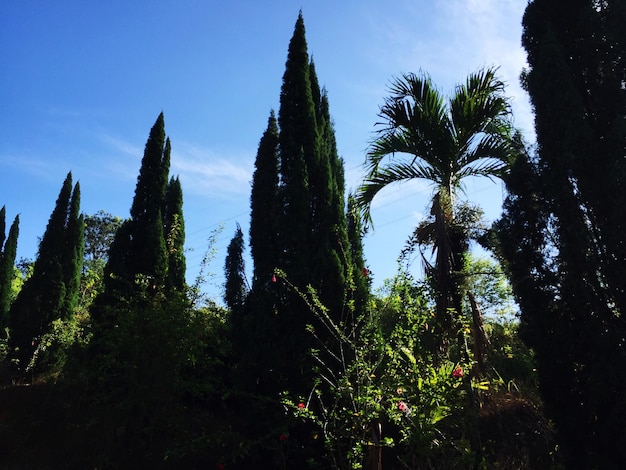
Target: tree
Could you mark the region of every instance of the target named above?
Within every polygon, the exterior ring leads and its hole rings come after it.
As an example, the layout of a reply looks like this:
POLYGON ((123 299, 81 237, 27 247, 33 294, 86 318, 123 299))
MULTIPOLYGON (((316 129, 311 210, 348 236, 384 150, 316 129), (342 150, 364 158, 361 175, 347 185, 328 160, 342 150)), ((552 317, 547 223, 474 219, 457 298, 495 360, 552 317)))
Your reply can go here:
POLYGON ((372 201, 379 191, 391 184, 414 179, 426 179, 434 185, 430 222, 419 227, 414 236, 417 242, 433 243, 435 261, 430 274, 435 285, 437 314, 444 330, 450 332, 454 323, 450 311, 457 317, 461 314, 460 274, 463 270, 464 254, 468 248, 467 229, 457 222, 458 194, 465 178, 472 176, 500 176, 506 168, 512 155, 510 143, 509 105, 504 95, 504 84, 497 78, 493 69, 486 69, 469 75, 465 84, 457 86, 453 95, 446 101, 427 75, 406 74, 392 82, 390 89, 391 96, 386 99, 380 113, 384 125, 367 154, 368 175, 356 195, 356 202, 367 221, 371 222, 370 209, 372 201))
POLYGON ((92 262, 106 261, 108 258, 108 253, 116 233, 122 222, 121 218, 108 213, 101 210, 92 215, 83 214, 85 225, 85 264, 88 265, 92 262))
POLYGON ((0 328, 3 329, 7 326, 8 315, 10 306, 12 299, 12 283, 15 276, 15 266, 14 266, 16 255, 19 230, 19 215, 16 216, 9 230, 8 236, 5 241, 5 226, 6 210, 4 205, 0 211, 0 328))
POLYGON ((311 238, 312 234, 311 217, 311 172, 318 157, 318 133, 316 123, 315 106, 312 95, 310 75, 310 66, 302 14, 299 14, 292 37, 289 44, 288 53, 280 96, 280 106, 278 115, 279 133, 280 177, 279 195, 282 209, 280 234, 281 254, 279 265, 297 286, 306 286, 309 280, 312 250, 311 238))
POLYGON ((243 258, 244 240, 243 233, 238 223, 236 232, 227 249, 227 255, 225 263, 225 275, 226 279, 225 283, 224 300, 226 304, 233 313, 240 313, 246 297, 247 291, 245 277, 245 263, 243 258))
MULTIPOLYGON (((330 322, 350 330, 354 324, 352 294, 349 290, 355 272, 361 273, 363 265, 354 266, 345 212, 343 163, 339 157, 326 91, 320 88, 313 62, 309 60, 303 16, 300 12, 289 44, 277 120, 272 112, 257 151, 251 198, 250 244, 254 267, 253 287, 247 295, 242 316, 231 315, 231 328, 237 365, 233 370, 240 388, 261 400, 249 431, 251 436, 276 426, 287 426, 279 395, 286 390, 296 394, 309 394, 316 386, 316 369, 321 358, 338 371, 341 366, 337 357, 324 356, 337 331, 326 328, 330 322), (324 318, 317 316, 310 303, 324 305, 324 318), (320 352, 315 359, 311 353, 313 349, 320 352)), ((300 469, 307 457, 301 454, 301 461, 292 465, 300 469)))
POLYGON ((63 276, 63 280, 65 287, 65 294, 64 303, 62 310, 66 316, 62 319, 67 319, 69 315, 73 314, 74 310, 78 304, 80 291, 80 283, 84 259, 85 231, 84 219, 80 212, 80 187, 78 181, 74 187, 68 209, 68 217, 65 230, 65 251, 62 264, 63 276))
POLYGON ((313 336, 307 330, 307 325, 312 325, 320 341, 324 342, 325 329, 309 311, 293 288, 305 291, 311 285, 335 322, 350 321, 346 307, 347 289, 352 270, 345 209, 343 164, 338 155, 326 90, 320 89, 314 65, 309 59, 303 16, 299 14, 289 46, 281 91, 277 125, 271 115, 259 147, 251 201, 252 213, 250 239, 255 273, 251 295, 257 320, 272 318, 276 320, 276 340, 269 355, 272 367, 288 384, 308 390, 311 377, 305 379, 301 371, 311 370, 307 352, 316 344, 313 336), (279 268, 287 278, 271 283, 275 268, 279 268), (303 364, 294 364, 289 356, 297 358, 303 364), (276 223, 268 218, 275 209, 276 223))
POLYGON ((67 319, 72 315, 78 296, 79 282, 83 259, 84 223, 80 213, 80 188, 77 182, 73 189, 71 171, 66 177, 45 231, 40 243, 37 257, 34 263, 32 274, 25 283, 11 307, 9 315, 9 326, 11 330, 10 345, 12 356, 17 362, 19 368, 24 370, 30 360, 39 337, 47 331, 52 321, 58 319, 67 319))
POLYGON ((182 187, 179 178, 172 177, 167 187, 165 198, 165 205, 163 210, 164 216, 164 231, 166 239, 166 243, 168 260, 166 285, 167 289, 182 292, 185 287, 186 261, 184 251, 185 231, 183 213, 183 198, 182 187))
POLYGON ((85 225, 85 245, 83 271, 81 278, 81 304, 83 308, 88 309, 95 297, 101 293, 103 288, 104 269, 108 260, 108 254, 110 247, 113 242, 117 232, 123 221, 120 217, 114 216, 101 210, 92 215, 83 214, 85 225))
POLYGON ((274 270, 277 266, 279 256, 278 229, 278 219, 280 208, 278 196, 279 172, 278 138, 279 132, 276 118, 273 111, 269 115, 267 128, 260 141, 255 162, 255 171, 253 175, 251 195, 250 236, 251 255, 254 261, 254 270, 252 284, 255 289, 268 283, 274 270))
MULTIPOLYGON (((131 217, 120 226, 109 251, 109 258, 105 270, 104 283, 105 287, 102 302, 110 304, 134 293, 138 276, 143 276, 157 290, 165 285, 170 261, 175 270, 184 268, 180 251, 180 242, 184 240, 183 221, 180 215, 182 204, 182 193, 178 184, 174 181, 170 186, 170 202, 166 200, 171 147, 169 139, 165 138, 164 116, 161 112, 150 132, 145 148, 130 213, 131 217), (172 239, 172 259, 168 255, 166 228, 173 229, 176 218, 176 234, 172 239), (164 220, 164 211, 170 211, 168 220, 164 220)), ((174 276, 180 284, 180 272, 174 276)))
POLYGON ((612 450, 626 446, 626 434, 621 424, 626 420, 626 406, 621 398, 626 387, 626 381, 621 374, 615 374, 615 365, 625 361, 626 324, 623 317, 626 306, 626 291, 623 286, 623 271, 626 264, 626 248, 623 243, 624 223, 623 213, 626 166, 624 159, 626 92, 626 33, 623 27, 626 15, 623 2, 583 0, 574 2, 535 0, 529 3, 524 16, 523 44, 527 52, 529 68, 522 77, 535 111, 535 127, 538 145, 536 155, 528 155, 524 149, 507 182, 509 193, 505 214, 497 226, 501 251, 521 310, 521 334, 536 353, 541 388, 547 411, 555 423, 568 466, 580 468, 621 468, 625 462, 624 456, 612 450))

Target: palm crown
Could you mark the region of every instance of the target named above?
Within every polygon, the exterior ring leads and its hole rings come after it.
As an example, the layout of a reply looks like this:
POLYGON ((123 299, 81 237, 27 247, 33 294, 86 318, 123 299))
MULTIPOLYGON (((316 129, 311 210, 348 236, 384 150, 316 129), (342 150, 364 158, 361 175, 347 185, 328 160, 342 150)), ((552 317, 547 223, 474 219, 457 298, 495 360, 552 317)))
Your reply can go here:
POLYGON ((389 96, 379 112, 384 120, 376 138, 371 145, 366 158, 367 176, 357 192, 355 199, 367 223, 371 223, 370 207, 373 199, 379 191, 390 184, 413 179, 426 179, 434 185, 431 213, 434 222, 425 227, 424 238, 432 241, 436 255, 435 275, 438 288, 438 311, 444 311, 455 306, 453 274, 460 269, 457 253, 463 250, 464 242, 455 231, 454 215, 455 197, 465 178, 472 176, 500 177, 506 170, 514 154, 511 139, 510 107, 504 93, 504 84, 495 76, 495 70, 490 68, 469 75, 465 83, 457 86, 451 98, 445 99, 426 74, 406 74, 392 82, 389 96))

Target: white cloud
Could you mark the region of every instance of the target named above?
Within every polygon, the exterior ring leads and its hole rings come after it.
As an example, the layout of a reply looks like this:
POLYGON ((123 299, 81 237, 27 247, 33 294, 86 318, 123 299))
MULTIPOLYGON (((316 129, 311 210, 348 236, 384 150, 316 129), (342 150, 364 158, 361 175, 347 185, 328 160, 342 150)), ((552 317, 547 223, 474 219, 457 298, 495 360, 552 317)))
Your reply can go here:
POLYGON ((181 182, 185 191, 208 197, 227 198, 239 198, 249 196, 253 169, 253 161, 240 155, 218 156, 215 151, 190 144, 182 144, 178 143, 172 150, 171 174, 180 176, 181 182))
POLYGON ((144 148, 140 146, 130 143, 122 139, 104 133, 97 136, 102 142, 116 150, 118 152, 124 155, 139 158, 143 155, 144 148))

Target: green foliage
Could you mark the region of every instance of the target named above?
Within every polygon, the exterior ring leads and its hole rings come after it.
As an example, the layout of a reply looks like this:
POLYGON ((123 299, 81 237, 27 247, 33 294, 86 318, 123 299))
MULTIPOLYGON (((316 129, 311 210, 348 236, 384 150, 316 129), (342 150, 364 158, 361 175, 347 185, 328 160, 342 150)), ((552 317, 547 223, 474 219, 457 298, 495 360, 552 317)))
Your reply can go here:
POLYGON ((440 358, 435 359, 433 345, 439 340, 432 338, 442 333, 429 327, 433 317, 421 290, 412 286, 409 279, 397 279, 385 296, 372 301, 371 310, 360 318, 357 330, 346 329, 346 325, 335 325, 311 290, 306 294, 307 302, 331 332, 335 340, 332 344, 322 343, 311 352, 317 360, 318 382, 310 393, 295 400, 286 397, 284 402, 298 418, 312 421, 316 426, 316 432, 325 444, 327 461, 332 468, 361 468, 372 449, 386 448, 387 459, 427 463, 443 457, 455 447, 462 444, 462 433, 446 436, 449 442, 441 443, 444 419, 463 403, 462 379, 452 373, 459 365, 440 358))
POLYGON ((83 269, 81 280, 79 305, 82 311, 87 311, 96 297, 101 294, 104 287, 104 272, 108 257, 109 249, 115 238, 117 231, 123 223, 122 219, 101 210, 92 215, 83 214, 83 218, 85 223, 85 245, 83 269))
MULTIPOLYGON (((444 331, 438 324, 425 290, 406 274, 400 274, 394 279, 388 281, 378 295, 372 299, 367 313, 360 317, 356 330, 334 323, 313 290, 298 293, 331 332, 336 341, 329 343, 318 342, 311 353, 317 362, 317 381, 308 394, 300 395, 287 392, 282 397, 283 406, 292 419, 285 430, 292 445, 310 448, 323 441, 325 468, 349 469, 368 468, 380 458, 385 468, 486 468, 505 460, 516 467, 525 461, 550 462, 550 429, 535 405, 537 397, 533 357, 517 336, 516 324, 489 322, 486 327, 493 338, 488 355, 489 375, 483 376, 473 375, 473 362, 457 363, 449 360, 439 347, 444 331), (530 434, 527 448, 520 448, 514 437, 498 433, 491 423, 501 412, 502 426, 530 434), (472 441, 475 433, 490 437, 478 451, 472 441), (309 426, 307 435, 297 432, 306 422, 309 426), (508 412, 517 408, 520 422, 508 412), (488 414, 483 414, 478 404, 485 406, 488 414)), ((318 338, 317 331, 311 327, 308 332, 318 338)), ((469 334, 469 325, 463 325, 461 329, 469 334)))
POLYGON ((102 210, 100 210, 93 215, 83 214, 85 226, 85 248, 84 252, 85 258, 85 266, 89 266, 91 262, 106 261, 108 258, 108 253, 117 231, 123 222, 121 218, 110 214, 102 210))
MULTIPOLYGON (((467 290, 473 293, 477 299, 484 316, 492 320, 497 320, 501 319, 505 322, 513 322, 519 316, 519 309, 514 300, 512 288, 499 263, 493 259, 487 258, 479 258, 470 255, 466 263, 465 274, 467 277, 467 290)), ((467 303, 464 308, 465 312, 469 310, 467 303)))

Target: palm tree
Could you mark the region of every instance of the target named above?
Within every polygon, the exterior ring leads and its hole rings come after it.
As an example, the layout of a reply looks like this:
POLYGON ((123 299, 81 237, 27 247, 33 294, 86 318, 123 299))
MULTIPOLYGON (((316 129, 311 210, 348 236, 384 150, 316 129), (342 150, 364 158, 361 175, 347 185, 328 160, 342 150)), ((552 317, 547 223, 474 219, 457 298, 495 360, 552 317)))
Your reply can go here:
POLYGON ((356 201, 367 223, 371 223, 370 207, 373 199, 380 190, 391 184, 414 179, 426 179, 434 186, 430 220, 417 228, 412 239, 413 243, 431 245, 436 258, 430 273, 437 292, 436 302, 437 314, 444 331, 451 332, 453 317, 461 314, 460 274, 462 270, 464 256, 469 246, 468 232, 456 215, 457 193, 463 189, 463 179, 473 176, 499 177, 506 170, 512 157, 510 107, 504 95, 504 84, 495 76, 495 69, 488 68, 469 75, 465 84, 457 86, 452 97, 446 101, 426 74, 406 74, 392 82, 390 89, 391 96, 385 99, 379 115, 385 120, 367 154, 366 163, 368 174, 357 192, 356 201))

